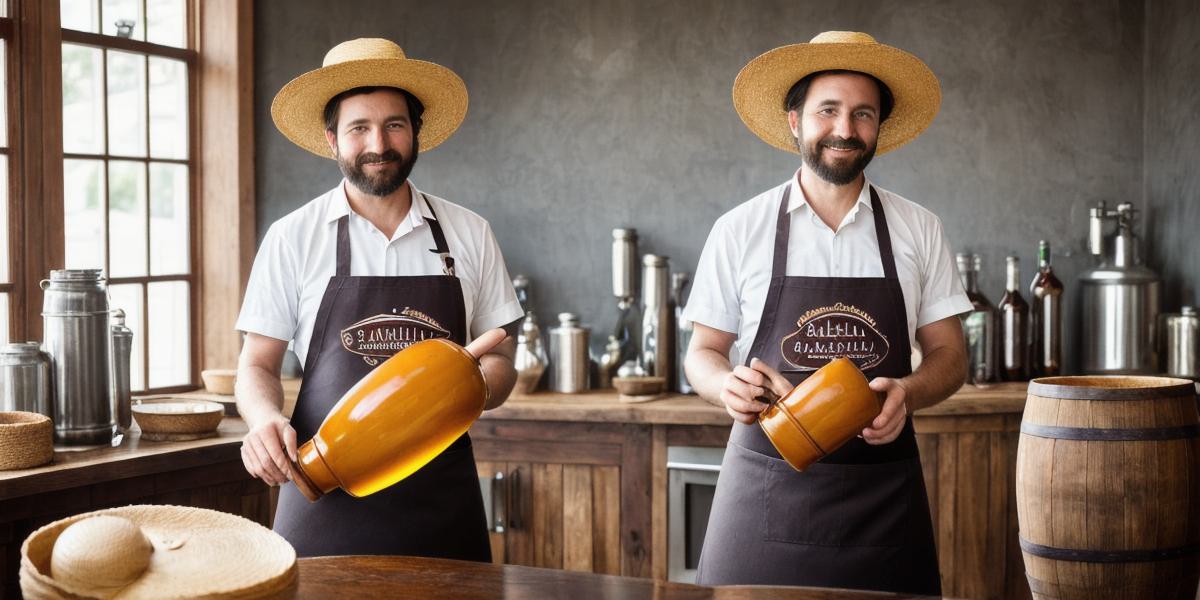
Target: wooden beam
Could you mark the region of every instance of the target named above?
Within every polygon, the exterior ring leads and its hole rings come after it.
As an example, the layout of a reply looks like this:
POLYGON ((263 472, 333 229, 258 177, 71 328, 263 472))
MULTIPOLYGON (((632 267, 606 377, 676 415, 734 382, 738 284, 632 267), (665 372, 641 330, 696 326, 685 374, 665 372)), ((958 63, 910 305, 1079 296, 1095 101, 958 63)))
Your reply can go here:
POLYGON ((197 170, 199 261, 199 369, 234 367, 240 350, 240 336, 233 330, 256 248, 255 195, 253 171, 254 139, 252 96, 253 86, 253 8, 251 0, 208 0, 194 3, 196 46, 199 51, 199 124, 200 152, 197 170))

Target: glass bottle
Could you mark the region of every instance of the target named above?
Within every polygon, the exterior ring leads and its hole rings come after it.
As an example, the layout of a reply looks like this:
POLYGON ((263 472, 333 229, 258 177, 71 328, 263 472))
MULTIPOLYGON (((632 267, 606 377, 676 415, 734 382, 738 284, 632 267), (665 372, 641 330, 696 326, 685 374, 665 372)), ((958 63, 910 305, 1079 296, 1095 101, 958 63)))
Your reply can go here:
POLYGON ((390 486, 418 470, 441 453, 463 434, 482 413, 488 393, 478 359, 467 350, 445 339, 431 339, 414 344, 380 364, 343 395, 324 420, 315 436, 298 448, 298 462, 292 464, 292 479, 311 502, 339 486, 352 496, 362 497, 390 486))
POLYGON ((1009 255, 1006 259, 1006 291, 998 306, 1001 325, 1001 354, 1004 380, 1009 381, 1023 381, 1028 379, 1028 335, 1029 305, 1019 292, 1020 282, 1019 257, 1009 255))
POLYGON ((1051 254, 1049 242, 1041 239, 1038 250, 1038 270, 1030 284, 1031 326, 1030 332, 1031 344, 1031 377, 1055 376, 1061 373, 1063 328, 1061 306, 1064 286, 1055 275, 1051 266, 1051 254))
POLYGON ((962 317, 969 364, 968 381, 977 384, 997 381, 997 325, 998 315, 996 307, 983 295, 978 286, 978 277, 981 267, 981 259, 978 255, 959 253, 956 257, 959 273, 973 310, 962 317))

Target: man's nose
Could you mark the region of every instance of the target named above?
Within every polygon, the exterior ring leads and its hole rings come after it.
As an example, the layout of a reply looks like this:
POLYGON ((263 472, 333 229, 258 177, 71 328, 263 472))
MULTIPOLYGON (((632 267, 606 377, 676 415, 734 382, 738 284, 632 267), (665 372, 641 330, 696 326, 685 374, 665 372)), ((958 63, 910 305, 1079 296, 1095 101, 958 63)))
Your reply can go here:
POLYGON ((842 139, 848 139, 854 136, 854 132, 850 115, 840 115, 833 121, 833 126, 832 133, 842 139))
POLYGON ((364 141, 365 145, 365 150, 379 154, 382 154, 386 149, 387 142, 382 128, 372 128, 367 135, 364 141))

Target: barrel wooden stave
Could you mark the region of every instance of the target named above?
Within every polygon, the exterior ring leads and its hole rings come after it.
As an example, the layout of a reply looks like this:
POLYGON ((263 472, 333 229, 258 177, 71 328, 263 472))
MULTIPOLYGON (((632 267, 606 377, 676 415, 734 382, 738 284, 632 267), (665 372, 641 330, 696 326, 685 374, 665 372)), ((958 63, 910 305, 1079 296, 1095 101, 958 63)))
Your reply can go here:
MULTIPOLYGON (((1200 543, 1200 480, 1197 476, 1200 438, 1134 441, 1052 439, 1022 433, 1018 451, 1017 504, 1023 539, 1048 547, 1090 550, 1149 550, 1184 547, 1200 543)), ((1200 577, 1200 555, 1194 554, 1164 560, 1102 563, 1050 559, 1023 552, 1035 598, 1094 599, 1100 589, 1108 597, 1194 598, 1200 577)), ((1192 426, 1199 422, 1194 395, 1127 401, 1062 399, 1029 394, 1023 422, 1064 428, 1133 429, 1192 426)))

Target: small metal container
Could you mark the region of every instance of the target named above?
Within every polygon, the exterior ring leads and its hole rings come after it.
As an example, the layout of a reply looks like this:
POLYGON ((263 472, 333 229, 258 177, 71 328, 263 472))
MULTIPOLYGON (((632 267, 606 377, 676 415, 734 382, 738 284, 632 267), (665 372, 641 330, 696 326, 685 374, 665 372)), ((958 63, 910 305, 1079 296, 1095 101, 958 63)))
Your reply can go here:
POLYGON ((626 228, 617 228, 612 231, 613 240, 612 253, 613 283, 613 295, 618 298, 635 298, 638 290, 637 243, 637 234, 636 229, 626 228))
POLYGON ((0 412, 21 411, 39 413, 53 420, 51 358, 37 342, 21 342, 0 345, 0 412))
POLYGON ((116 407, 117 425, 121 432, 128 432, 132 424, 130 375, 133 332, 125 323, 126 315, 123 309, 114 309, 112 313, 113 324, 111 326, 112 360, 110 382, 112 387, 111 394, 116 407))
POLYGON ((589 374, 590 362, 588 337, 589 329, 580 326, 577 316, 572 313, 559 313, 559 327, 550 329, 549 334, 551 376, 549 385, 553 391, 564 393, 578 393, 589 390, 589 374))
POLYGON ((1182 306, 1180 314, 1162 314, 1162 327, 1164 344, 1165 370, 1168 376, 1195 379, 1200 379, 1200 319, 1194 307, 1182 306))

